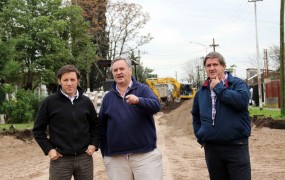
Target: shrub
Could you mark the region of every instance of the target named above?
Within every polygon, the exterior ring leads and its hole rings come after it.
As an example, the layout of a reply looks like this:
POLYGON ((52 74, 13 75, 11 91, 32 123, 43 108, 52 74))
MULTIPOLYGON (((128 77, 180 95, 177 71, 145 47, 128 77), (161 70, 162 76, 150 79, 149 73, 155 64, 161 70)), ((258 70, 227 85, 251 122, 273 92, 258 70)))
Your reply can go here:
POLYGON ((2 106, 4 101, 5 101, 5 93, 2 89, 1 87, 0 89, 0 114, 3 114, 3 110, 2 106))
POLYGON ((37 96, 33 91, 29 90, 25 91, 26 90, 22 89, 17 92, 15 96, 15 100, 5 101, 3 104, 3 111, 5 115, 6 123, 25 123, 30 122, 34 119, 41 100, 42 100, 42 98, 37 96))

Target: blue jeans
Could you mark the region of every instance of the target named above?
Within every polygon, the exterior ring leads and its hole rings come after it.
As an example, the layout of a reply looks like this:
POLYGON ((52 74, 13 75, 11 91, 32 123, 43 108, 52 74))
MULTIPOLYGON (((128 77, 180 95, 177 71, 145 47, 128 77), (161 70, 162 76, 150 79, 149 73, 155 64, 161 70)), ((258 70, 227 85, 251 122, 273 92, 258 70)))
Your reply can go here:
POLYGON ((88 155, 87 153, 83 153, 83 154, 72 156, 64 156, 56 160, 51 160, 50 162, 50 166, 49 170, 50 180, 71 180, 72 176, 74 176, 74 180, 93 180, 93 160, 92 156, 88 155))
POLYGON ((210 177, 210 180, 251 180, 251 173, 250 160, 248 144, 234 144, 228 145, 210 143, 206 143, 204 147, 205 151, 205 157, 210 177))

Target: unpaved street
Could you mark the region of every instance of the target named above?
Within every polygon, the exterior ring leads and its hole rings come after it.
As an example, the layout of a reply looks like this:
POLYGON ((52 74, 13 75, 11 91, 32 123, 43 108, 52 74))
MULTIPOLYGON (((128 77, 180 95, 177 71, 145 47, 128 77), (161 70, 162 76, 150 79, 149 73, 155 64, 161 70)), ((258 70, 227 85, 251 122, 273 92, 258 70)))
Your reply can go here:
MULTIPOLYGON (((156 115, 156 119, 158 135, 158 146, 163 155, 164 175, 164 180, 205 180, 209 179, 204 159, 203 149, 201 149, 193 134, 191 121, 192 121, 190 112, 192 104, 192 100, 184 102, 179 108, 169 112, 161 112, 156 115)), ((0 136, 0 180, 44 180, 48 179, 48 170, 49 160, 44 155, 34 140, 28 140, 24 141, 16 139, 12 136, 0 136)), ((253 125, 252 132, 250 139, 250 148, 252 168, 252 180, 282 180, 285 176, 285 130, 264 128, 257 128, 253 125)), ((94 179, 99 180, 108 180, 102 162, 100 153, 98 152, 94 154, 94 179)))

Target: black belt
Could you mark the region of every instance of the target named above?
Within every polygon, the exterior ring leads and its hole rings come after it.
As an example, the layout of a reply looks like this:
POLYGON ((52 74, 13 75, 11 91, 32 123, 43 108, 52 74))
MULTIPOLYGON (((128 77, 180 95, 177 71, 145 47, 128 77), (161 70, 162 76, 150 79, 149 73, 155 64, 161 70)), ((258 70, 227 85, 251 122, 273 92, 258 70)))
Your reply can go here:
POLYGON ((86 154, 86 152, 82 152, 78 153, 68 154, 63 154, 63 156, 78 156, 84 154, 86 154))
POLYGON ((206 144, 210 144, 225 145, 233 145, 244 144, 248 144, 248 138, 244 139, 241 139, 228 141, 216 142, 208 141, 204 143, 206 144))

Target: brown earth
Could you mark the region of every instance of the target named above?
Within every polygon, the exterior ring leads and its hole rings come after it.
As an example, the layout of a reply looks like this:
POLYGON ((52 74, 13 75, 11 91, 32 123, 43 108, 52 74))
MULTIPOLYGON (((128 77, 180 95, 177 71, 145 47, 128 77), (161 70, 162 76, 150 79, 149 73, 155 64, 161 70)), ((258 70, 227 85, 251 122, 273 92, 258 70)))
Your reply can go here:
MULTIPOLYGON (((176 103, 172 103, 162 109, 155 117, 157 125, 158 137, 158 147, 161 151, 163 156, 164 180, 187 180, 189 179, 202 180, 209 179, 204 159, 204 153, 194 137, 191 123, 192 119, 190 111, 192 104, 192 100, 176 103)), ((252 172, 252 180, 280 180, 285 178, 285 129, 280 129, 285 124, 280 121, 276 126, 276 121, 256 117, 256 119, 253 119, 252 132, 250 139, 250 149, 252 172), (270 129, 272 128, 279 128, 279 129, 270 129)), ((48 174, 49 160, 42 152, 37 144, 32 138, 30 132, 16 132, 13 137, 8 133, 0 135, 0 180, 43 180, 48 179, 48 174)), ((93 156, 94 162, 94 179, 101 180, 107 180, 100 152, 96 152, 93 156)))

